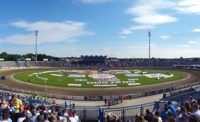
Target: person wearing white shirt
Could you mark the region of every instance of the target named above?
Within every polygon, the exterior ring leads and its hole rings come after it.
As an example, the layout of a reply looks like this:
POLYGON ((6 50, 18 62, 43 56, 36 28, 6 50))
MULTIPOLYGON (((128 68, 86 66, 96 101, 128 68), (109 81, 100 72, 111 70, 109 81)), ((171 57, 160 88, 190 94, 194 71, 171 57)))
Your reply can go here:
POLYGON ((193 109, 192 115, 195 115, 200 121, 200 112, 198 104, 193 104, 192 107, 192 111, 193 109))

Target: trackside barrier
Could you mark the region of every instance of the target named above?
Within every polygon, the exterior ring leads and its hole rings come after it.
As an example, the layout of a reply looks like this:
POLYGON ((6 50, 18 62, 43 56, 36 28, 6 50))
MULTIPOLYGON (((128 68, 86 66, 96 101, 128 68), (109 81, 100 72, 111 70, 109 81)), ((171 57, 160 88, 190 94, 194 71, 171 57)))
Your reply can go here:
MULTIPOLYGON (((0 89, 3 90, 11 92, 23 93, 28 94, 38 94, 44 96, 46 96, 51 98, 55 97, 54 98, 62 99, 73 100, 93 100, 93 97, 89 96, 72 96, 60 95, 48 93, 41 92, 37 92, 29 90, 19 89, 15 88, 11 88, 0 83, 0 89)), ((172 90, 174 91, 175 90, 180 90, 185 88, 189 88, 195 86, 200 85, 200 80, 199 82, 195 82, 190 84, 186 84, 180 85, 182 86, 168 88, 154 91, 152 91, 145 93, 131 94, 123 95, 123 98, 126 99, 130 99, 142 97, 158 94, 169 92, 172 90)), ((94 100, 98 100, 102 99, 102 96, 96 96, 96 99, 94 100)))
POLYGON ((128 120, 134 121, 134 116, 137 114, 144 114, 146 109, 152 110, 152 111, 156 109, 155 107, 155 103, 154 102, 150 103, 134 106, 130 106, 117 108, 102 108, 103 112, 104 113, 102 117, 99 118, 104 118, 104 121, 101 122, 105 122, 106 120, 106 116, 112 113, 113 114, 119 117, 122 121, 123 122, 124 122, 128 120))
MULTIPOLYGON (((167 103, 167 101, 176 101, 181 104, 176 104, 179 106, 186 100, 191 96, 195 97, 199 97, 200 95, 200 88, 197 88, 192 91, 191 91, 173 96, 168 97, 159 101, 133 106, 122 107, 116 108, 105 108, 105 106, 99 107, 86 107, 76 106, 74 109, 71 105, 67 106, 68 109, 76 110, 77 114, 79 115, 80 119, 85 120, 94 120, 102 122, 106 122, 107 116, 107 115, 112 114, 116 115, 117 116, 121 119, 122 122, 126 122, 128 120, 134 121, 134 116, 137 114, 145 114, 146 109, 148 109, 151 111, 158 110, 162 107, 164 103, 167 103)), ((61 106, 64 107, 66 106, 61 106)))
POLYGON ((100 119, 99 116, 100 118, 99 114, 103 114, 98 112, 101 110, 100 107, 86 106, 76 106, 74 107, 71 105, 68 106, 55 104, 54 105, 50 105, 46 107, 48 108, 49 107, 61 110, 67 109, 72 111, 76 111, 77 114, 81 120, 98 120, 100 119))
POLYGON ((180 106, 184 105, 184 103, 185 101, 190 99, 190 97, 197 98, 199 98, 200 96, 200 92, 199 88, 196 88, 191 91, 185 93, 179 94, 172 96, 162 99, 164 101, 176 101, 178 106, 180 106))

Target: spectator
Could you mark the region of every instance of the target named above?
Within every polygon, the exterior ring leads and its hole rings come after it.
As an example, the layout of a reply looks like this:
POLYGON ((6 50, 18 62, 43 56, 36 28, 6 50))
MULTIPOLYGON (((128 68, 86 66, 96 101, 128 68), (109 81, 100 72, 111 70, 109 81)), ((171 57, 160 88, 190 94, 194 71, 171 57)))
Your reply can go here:
POLYGON ((197 116, 193 115, 191 115, 189 119, 189 122, 200 122, 197 116))
POLYGON ((32 115, 32 116, 28 118, 29 122, 35 122, 37 118, 36 113, 36 111, 34 110, 31 111, 32 115))
POLYGON ((4 109, 3 112, 2 117, 2 121, 0 122, 12 122, 12 121, 9 117, 9 109, 4 109))
MULTIPOLYGON (((42 115, 38 115, 36 121, 37 122, 43 122, 44 119, 42 115)), ((54 122, 56 121, 51 121, 54 122)))
POLYGON ((187 113, 190 114, 192 113, 192 109, 190 103, 188 102, 186 102, 184 106, 185 106, 186 110, 187 113))
POLYGON ((145 120, 148 120, 146 121, 151 122, 153 118, 153 116, 152 111, 151 113, 149 109, 146 109, 146 115, 144 116, 145 120))
POLYGON ((161 113, 161 115, 160 115, 163 121, 164 122, 166 122, 168 118, 168 108, 167 104, 164 104, 164 109, 161 113))
POLYGON ((177 112, 176 119, 175 118, 176 122, 178 122, 178 121, 182 116, 181 110, 180 109, 182 108, 178 107, 177 106, 176 114, 177 112))
POLYGON ((200 121, 200 112, 198 104, 193 104, 192 107, 192 111, 193 109, 192 115, 195 115, 200 121))
POLYGON ((111 113, 108 113, 107 118, 107 122, 115 122, 119 121, 119 118, 115 115, 111 113))
POLYGON ((157 119, 157 122, 162 122, 162 120, 160 116, 160 113, 157 111, 155 111, 155 114, 154 118, 157 118, 152 121, 155 122, 157 119))
POLYGON ((170 100, 169 102, 168 100, 168 109, 171 110, 171 111, 173 115, 173 117, 176 117, 176 111, 175 107, 170 100))
POLYGON ((172 112, 170 111, 168 111, 168 117, 167 122, 175 122, 175 119, 172 112))
POLYGON ((181 111, 180 109, 182 115, 177 122, 189 122, 189 118, 190 116, 186 113, 186 109, 183 107, 181 107, 181 111))
POLYGON ((46 113, 44 115, 44 121, 42 122, 49 122, 49 115, 50 114, 46 113))
POLYGON ((138 118, 138 122, 146 122, 143 115, 140 115, 138 118))
POLYGON ((15 109, 14 120, 14 122, 16 122, 18 119, 19 118, 22 105, 22 101, 15 96, 17 95, 13 95, 12 97, 11 104, 15 109))
MULTIPOLYGON (((156 115, 152 120, 152 122, 159 122, 158 117, 156 115)), ((162 122, 162 121, 161 120, 161 122, 162 122)))
POLYGON ((68 113, 66 109, 64 109, 63 112, 63 116, 65 117, 69 117, 68 113))
POLYGON ((22 114, 22 116, 18 118, 17 122, 24 122, 24 120, 26 120, 28 115, 27 111, 23 111, 22 114))

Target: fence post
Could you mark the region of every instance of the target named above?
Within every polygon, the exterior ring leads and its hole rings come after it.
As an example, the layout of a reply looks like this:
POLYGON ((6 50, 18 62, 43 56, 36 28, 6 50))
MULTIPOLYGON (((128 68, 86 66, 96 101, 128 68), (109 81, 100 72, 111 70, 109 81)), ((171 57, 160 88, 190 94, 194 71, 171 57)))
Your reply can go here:
POLYGON ((83 115, 84 120, 86 120, 86 110, 84 106, 83 115))
POLYGON ((140 110, 140 114, 143 114, 144 109, 143 111, 143 105, 141 105, 140 110))
POLYGON ((154 102, 154 110, 158 110, 160 107, 160 100, 159 102, 158 100, 154 102))
POLYGON ((181 95, 181 106, 183 106, 184 101, 184 97, 183 99, 184 95, 181 95))
POLYGON ((105 121, 105 117, 104 119, 105 116, 105 113, 103 109, 100 108, 100 105, 99 108, 99 113, 98 118, 100 122, 104 122, 105 121))
POLYGON ((65 99, 65 108, 67 108, 67 103, 65 99))
POLYGON ((123 106, 122 113, 122 122, 125 122, 125 108, 123 106))

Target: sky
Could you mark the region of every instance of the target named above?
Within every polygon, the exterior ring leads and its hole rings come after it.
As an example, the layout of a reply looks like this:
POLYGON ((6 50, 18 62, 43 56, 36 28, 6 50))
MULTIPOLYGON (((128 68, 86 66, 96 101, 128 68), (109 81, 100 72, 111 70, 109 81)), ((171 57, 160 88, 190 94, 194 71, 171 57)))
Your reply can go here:
POLYGON ((15 54, 35 53, 35 30, 39 30, 38 37, 38 53, 43 53, 59 57, 67 57, 85 55, 105 55, 109 57, 128 58, 148 58, 148 31, 151 31, 151 57, 159 58, 200 57, 200 0, 0 0, 0 52, 5 52, 15 54))

